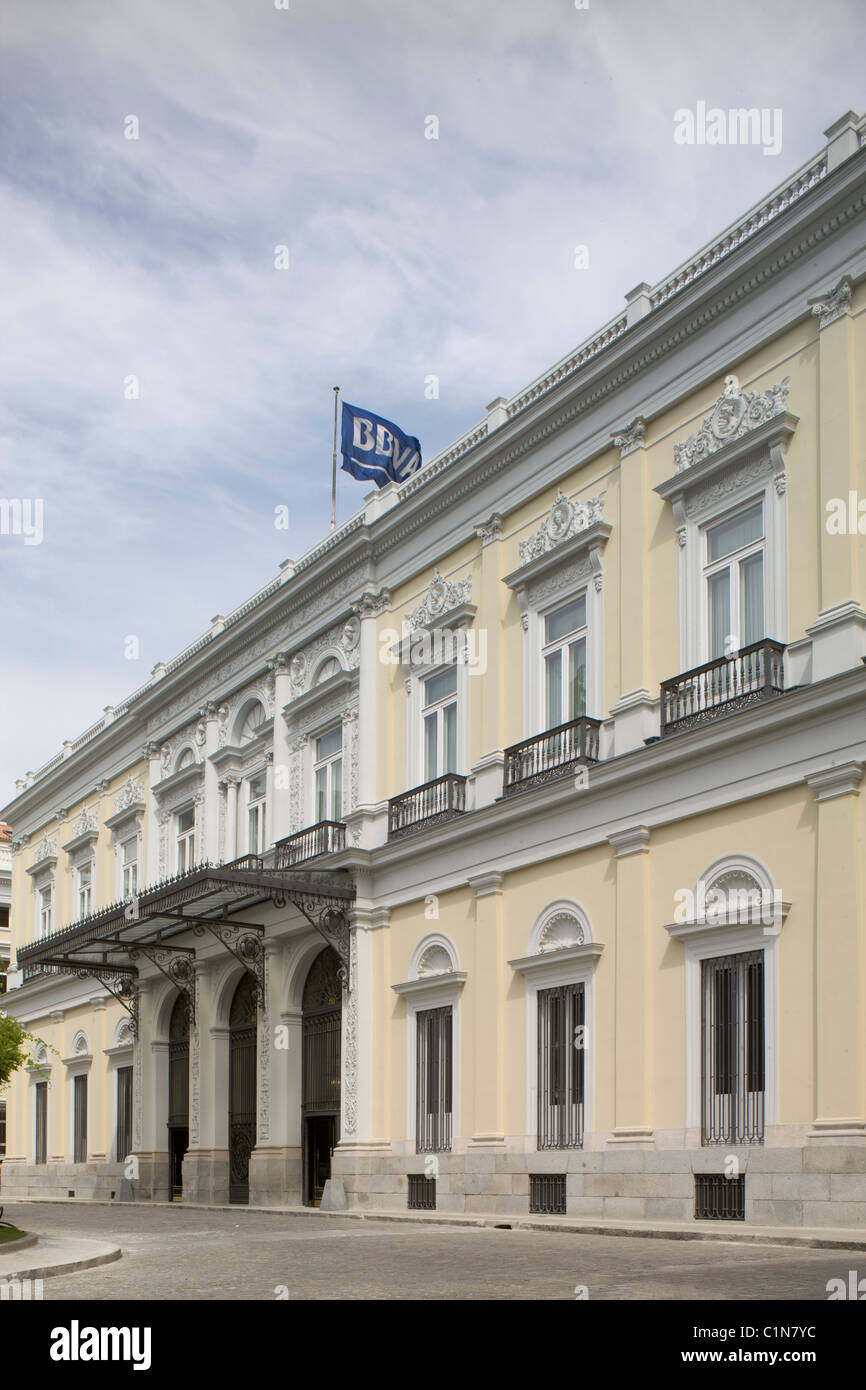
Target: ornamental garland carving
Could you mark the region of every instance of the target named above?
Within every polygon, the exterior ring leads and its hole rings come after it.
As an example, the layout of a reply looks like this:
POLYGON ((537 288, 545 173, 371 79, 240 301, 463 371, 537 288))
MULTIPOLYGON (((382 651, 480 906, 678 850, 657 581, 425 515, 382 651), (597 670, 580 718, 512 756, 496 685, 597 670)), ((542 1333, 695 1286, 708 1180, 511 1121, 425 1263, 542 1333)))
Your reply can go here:
POLYGON ((724 387, 709 416, 705 418, 699 430, 673 449, 677 472, 687 468, 716 452, 731 441, 742 437, 786 410, 790 378, 786 377, 783 381, 760 393, 741 391, 738 379, 734 374, 725 378, 724 387))
MULTIPOLYGON (((778 473, 779 463, 772 457, 772 453, 754 460, 713 480, 695 491, 685 499, 684 508, 686 516, 693 519, 717 504, 721 503, 742 488, 765 479, 770 473, 777 471, 777 477, 784 476, 778 473)), ((685 544, 685 535, 679 543, 685 544)))
POLYGON ((575 503, 558 490, 554 502, 548 515, 534 534, 520 543, 519 550, 521 563, 526 563, 544 554, 603 519, 603 497, 593 498, 586 502, 575 503))
POLYGON ((431 623, 465 603, 470 602, 472 578, 471 574, 456 582, 449 581, 442 576, 437 567, 426 593, 420 604, 408 616, 408 624, 411 631, 431 623))

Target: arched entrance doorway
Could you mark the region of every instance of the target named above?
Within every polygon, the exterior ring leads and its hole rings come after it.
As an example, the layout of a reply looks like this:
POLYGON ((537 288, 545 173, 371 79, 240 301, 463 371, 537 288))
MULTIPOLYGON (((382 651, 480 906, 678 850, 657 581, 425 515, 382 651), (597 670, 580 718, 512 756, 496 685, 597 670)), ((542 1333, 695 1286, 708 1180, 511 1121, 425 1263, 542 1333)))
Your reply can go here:
POLYGON ((189 1140, 189 1078, 190 1022, 189 1004, 185 996, 180 993, 174 1004, 169 1025, 169 1103, 168 1110, 170 1195, 172 1200, 182 1200, 182 1166, 189 1140))
POLYGON ((341 1060, 341 1019, 342 987, 338 976, 339 958, 328 946, 313 961, 305 983, 302 1003, 303 1061, 302 1113, 303 1117, 304 1200, 307 1205, 319 1205, 324 1185, 331 1173, 331 1156, 339 1137, 341 1060))
POLYGON ((250 1156, 256 1142, 257 1102, 256 1072, 257 1054, 257 994, 256 981, 252 975, 246 973, 236 988, 230 1011, 229 1120, 230 1203, 246 1203, 249 1199, 249 1170, 250 1156))

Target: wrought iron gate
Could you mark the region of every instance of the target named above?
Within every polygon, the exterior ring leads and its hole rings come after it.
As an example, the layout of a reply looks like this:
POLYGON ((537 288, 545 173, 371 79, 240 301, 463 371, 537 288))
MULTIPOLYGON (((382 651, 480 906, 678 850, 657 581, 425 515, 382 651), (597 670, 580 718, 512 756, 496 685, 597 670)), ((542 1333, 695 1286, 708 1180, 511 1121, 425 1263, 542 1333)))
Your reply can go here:
POLYGON ((256 1121, 257 1005, 256 980, 248 973, 243 977, 236 990, 230 1012, 229 1124, 230 1202, 245 1203, 249 1200, 249 1159, 256 1142, 256 1121))
POLYGON ((180 993, 173 1007, 169 1029, 169 1107, 168 1120, 169 1140, 170 1196, 176 1200, 182 1196, 182 1163, 188 1146, 189 1096, 190 1015, 188 1001, 184 995, 180 993))

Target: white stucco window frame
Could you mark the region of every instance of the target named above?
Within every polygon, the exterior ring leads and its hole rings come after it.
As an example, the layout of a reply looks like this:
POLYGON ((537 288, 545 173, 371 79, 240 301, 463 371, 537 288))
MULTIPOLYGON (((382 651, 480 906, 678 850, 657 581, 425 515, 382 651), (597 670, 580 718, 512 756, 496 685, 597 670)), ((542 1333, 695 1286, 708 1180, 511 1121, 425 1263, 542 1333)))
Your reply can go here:
MULTIPOLYGON (((467 660, 418 662, 412 658, 411 638, 406 638, 401 645, 407 698, 406 749, 407 785, 409 789, 426 784, 427 779, 424 764, 424 688, 426 680, 454 665, 456 669, 457 736, 457 775, 467 776, 469 772, 469 748, 471 669, 467 660)), ((458 619, 455 615, 445 614, 437 626, 426 628, 432 638, 435 652, 437 633, 458 633, 471 618, 458 619)), ((461 640, 459 636, 452 644, 456 649, 461 640)))
POLYGON ((653 490, 672 505, 678 544, 679 638, 681 672, 703 665, 708 661, 707 606, 704 577, 707 528, 762 500, 765 537, 764 552, 765 637, 788 644, 788 592, 786 474, 786 450, 799 419, 785 411, 741 437, 677 472, 653 490))
MULTIPOLYGON (((407 1033, 406 1137, 410 1153, 415 1153, 417 1146, 416 1106, 417 1102, 417 1014, 426 1010, 450 1006, 452 1010, 452 1079, 451 1152, 459 1151, 462 1142, 460 1080, 461 1034, 461 994, 467 978, 466 972, 455 970, 412 980, 392 986, 395 992, 405 1000, 407 1033)), ((430 939, 425 939, 425 945, 430 945, 430 939)))
POLYGON ((586 715, 601 720, 604 716, 603 596, 603 551, 612 529, 609 524, 599 521, 554 546, 545 553, 525 563, 504 577, 503 581, 516 595, 520 609, 523 637, 523 739, 546 732, 546 719, 542 652, 545 644, 545 616, 563 604, 586 592, 586 715))
POLYGON ((133 803, 123 810, 106 819, 105 824, 111 833, 114 862, 113 875, 115 896, 118 901, 123 897, 123 846, 131 840, 135 839, 137 843, 137 878, 139 890, 145 881, 143 858, 143 827, 145 811, 144 800, 133 803))
MULTIPOLYGON (((696 1135, 699 1144, 702 1124, 701 962, 715 957, 761 950, 764 954, 765 1128, 778 1123, 779 991, 779 937, 790 908, 790 903, 779 903, 773 914, 773 920, 767 924, 741 921, 723 915, 710 922, 706 917, 667 925, 666 930, 671 938, 682 942, 684 947, 685 1033, 686 1069, 685 1119, 686 1129, 696 1135)), ((710 886, 727 875, 740 873, 751 876, 765 893, 773 894, 772 879, 763 866, 749 856, 729 856, 710 867, 694 887, 696 898, 701 881, 710 886)))
POLYGON ((531 954, 508 962, 514 971, 523 976, 526 988, 525 1019, 526 1049, 526 1140, 536 1152, 538 1141, 538 995, 540 990, 579 984, 584 987, 584 1024, 589 1045, 586 1050, 584 1080, 583 1148, 591 1147, 588 1141, 594 1132, 595 1013, 594 984, 595 969, 604 949, 603 944, 592 940, 588 920, 582 910, 574 912, 570 903, 556 903, 547 908, 534 927, 530 941, 531 954), (567 915, 572 916, 582 929, 586 939, 579 944, 549 951, 537 949, 547 923, 567 915))

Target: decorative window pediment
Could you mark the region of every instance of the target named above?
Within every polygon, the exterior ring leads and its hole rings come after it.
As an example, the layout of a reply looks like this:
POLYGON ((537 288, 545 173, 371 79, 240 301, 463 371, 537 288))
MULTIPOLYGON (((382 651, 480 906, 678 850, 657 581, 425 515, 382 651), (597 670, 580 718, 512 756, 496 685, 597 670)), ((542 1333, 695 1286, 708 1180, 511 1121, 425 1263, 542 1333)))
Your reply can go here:
POLYGON ((55 840, 49 838, 44 834, 42 839, 37 846, 35 859, 32 865, 25 871, 34 878, 43 877, 49 874, 56 864, 57 860, 57 848, 55 840))
POLYGON ((709 867, 700 877, 692 890, 681 890, 677 896, 677 909, 674 922, 665 927, 673 939, 708 941, 721 930, 742 929, 753 934, 756 929, 760 935, 777 936, 792 906, 783 901, 770 876, 758 861, 745 856, 727 856, 709 867))
POLYGON ((503 582, 518 593, 523 605, 537 606, 558 589, 568 588, 586 578, 593 577, 595 590, 600 592, 602 580, 601 552, 612 530, 603 519, 603 496, 584 502, 573 502, 559 490, 550 511, 536 532, 519 545, 521 565, 503 578, 503 582))
POLYGON ((729 502, 736 502, 738 493, 773 476, 778 496, 785 492, 785 446, 797 427, 798 417, 786 411, 789 377, 763 392, 742 392, 735 374, 725 378, 724 389, 698 431, 674 447, 675 473, 654 489, 659 495, 673 504, 681 545, 685 542, 684 527, 687 520, 700 517, 729 502))
POLYGON ((566 899, 548 905, 538 917, 531 931, 526 956, 509 962, 513 969, 524 976, 549 975, 552 968, 554 975, 560 965, 566 968, 581 962, 592 964, 602 954, 603 946, 593 941, 591 927, 587 915, 579 905, 566 899))
POLYGON ((66 854, 76 863, 91 857, 94 846, 98 839, 98 820, 95 812, 82 811, 73 827, 73 837, 63 847, 66 854))
POLYGON ((471 602, 471 574, 456 582, 449 581, 442 576, 437 568, 422 601, 407 617, 406 621, 410 632, 423 628, 439 627, 458 624, 474 616, 476 608, 471 602))

